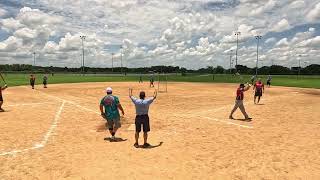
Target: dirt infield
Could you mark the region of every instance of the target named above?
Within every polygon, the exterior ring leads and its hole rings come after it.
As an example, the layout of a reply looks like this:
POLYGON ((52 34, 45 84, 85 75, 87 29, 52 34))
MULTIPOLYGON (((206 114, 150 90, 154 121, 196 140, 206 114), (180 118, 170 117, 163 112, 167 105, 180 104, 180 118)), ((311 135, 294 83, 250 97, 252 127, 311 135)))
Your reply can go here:
MULTIPOLYGON (((134 121, 134 107, 128 97, 128 88, 132 87, 136 96, 139 90, 144 90, 151 96, 154 90, 146 84, 130 83, 83 83, 79 84, 68 84, 50 85, 48 90, 37 86, 35 91, 25 87, 18 87, 10 88, 3 92, 5 100, 4 106, 5 112, 0 114, 0 179, 105 179, 320 179, 320 101, 319 90, 278 87, 267 88, 260 105, 253 105, 252 91, 248 91, 245 95, 245 104, 247 111, 254 119, 250 122, 227 119, 233 105, 236 85, 229 84, 173 83, 168 84, 168 93, 160 94, 150 111, 151 124, 150 143, 156 147, 149 149, 137 149, 133 147, 134 141, 134 132, 131 125, 134 121), (119 96, 126 113, 122 120, 123 126, 117 135, 125 140, 121 142, 109 142, 103 140, 107 133, 103 131, 103 121, 99 114, 98 104, 100 100, 104 95, 104 89, 108 86, 113 86, 114 94, 119 96)), ((243 118, 239 111, 235 114, 235 118, 243 118)))

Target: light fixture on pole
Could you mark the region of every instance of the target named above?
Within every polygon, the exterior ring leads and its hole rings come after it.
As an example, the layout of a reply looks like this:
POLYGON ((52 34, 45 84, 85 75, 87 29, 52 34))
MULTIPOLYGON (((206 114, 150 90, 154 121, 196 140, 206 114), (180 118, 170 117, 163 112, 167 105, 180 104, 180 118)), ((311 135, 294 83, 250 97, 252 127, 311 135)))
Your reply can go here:
POLYGON ((259 53, 258 55, 259 51, 259 41, 261 40, 262 36, 259 35, 255 36, 255 37, 257 41, 257 53, 256 68, 256 72, 255 76, 257 77, 258 73, 258 67, 259 53))
POLYGON ((241 35, 241 32, 237 31, 239 32, 235 32, 236 37, 237 41, 236 39, 237 46, 236 47, 236 65, 235 63, 236 74, 238 71, 237 72, 238 58, 238 47, 239 35, 241 35))
POLYGON ((81 35, 80 37, 82 41, 82 72, 84 76, 85 71, 84 67, 85 65, 84 50, 84 41, 86 37, 87 36, 81 35))

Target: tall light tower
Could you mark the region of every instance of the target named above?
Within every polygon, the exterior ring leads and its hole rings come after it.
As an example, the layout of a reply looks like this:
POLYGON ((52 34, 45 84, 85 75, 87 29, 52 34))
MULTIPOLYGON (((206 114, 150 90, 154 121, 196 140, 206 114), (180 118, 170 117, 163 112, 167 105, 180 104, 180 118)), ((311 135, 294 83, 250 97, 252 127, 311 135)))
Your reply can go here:
POLYGON ((36 52, 33 52, 33 66, 37 65, 36 64, 36 58, 35 55, 36 57, 36 52))
POLYGON ((114 53, 112 53, 112 71, 113 73, 114 63, 114 58, 113 60, 114 56, 114 53))
POLYGON ((232 56, 233 50, 231 50, 230 53, 230 74, 232 74, 232 56))
POLYGON ((80 37, 82 41, 82 72, 84 76, 85 71, 84 67, 85 65, 84 50, 84 41, 86 37, 87 36, 81 35, 80 37))
POLYGON ((241 32, 237 31, 239 32, 235 32, 236 38, 237 42, 236 40, 237 45, 236 48, 236 65, 235 63, 236 74, 238 71, 237 70, 238 60, 238 56, 237 58, 238 54, 238 49, 239 35, 241 35, 241 32))
POLYGON ((123 52, 123 46, 121 44, 120 48, 121 58, 121 75, 123 72, 123 65, 122 60, 123 56, 122 58, 123 54, 122 56, 123 52))
POLYGON ((298 75, 300 77, 301 63, 301 56, 303 55, 299 55, 298 62, 299 60, 299 64, 298 75))
POLYGON ((259 53, 258 55, 259 51, 259 41, 261 40, 262 36, 258 35, 256 36, 255 37, 257 41, 257 53, 256 68, 256 74, 255 74, 257 78, 258 72, 258 67, 259 53))

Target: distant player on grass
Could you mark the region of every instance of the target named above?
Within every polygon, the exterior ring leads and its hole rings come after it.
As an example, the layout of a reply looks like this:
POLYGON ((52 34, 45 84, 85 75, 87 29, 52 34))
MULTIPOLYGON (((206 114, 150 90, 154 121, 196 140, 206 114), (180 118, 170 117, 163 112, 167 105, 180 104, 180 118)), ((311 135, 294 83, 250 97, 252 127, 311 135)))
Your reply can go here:
POLYGON ((243 84, 240 84, 240 85, 236 92, 236 99, 234 107, 229 116, 229 119, 234 119, 233 116, 234 113, 239 107, 242 113, 245 117, 245 120, 249 120, 253 119, 249 117, 245 110, 245 108, 243 104, 244 94, 245 91, 249 90, 251 85, 249 83, 247 87, 243 84))
POLYGON ((255 90, 254 100, 254 104, 260 103, 258 102, 260 102, 260 99, 262 95, 264 92, 264 85, 261 80, 260 77, 257 82, 255 84, 253 88, 253 90, 255 90), (258 96, 258 100, 257 103, 256 103, 256 99, 258 96))
POLYGON ((267 80, 267 86, 270 87, 271 85, 272 76, 270 75, 268 75, 267 80))
POLYGON ((0 87, 0 112, 4 112, 4 109, 2 109, 3 100, 2 91, 6 89, 7 87, 6 83, 3 87, 0 87))
POLYGON ((144 138, 144 142, 143 147, 146 148, 150 147, 150 143, 149 145, 147 141, 148 137, 148 133, 150 130, 150 126, 148 113, 150 104, 155 100, 157 96, 157 92, 155 90, 154 94, 155 95, 151 98, 146 99, 146 95, 144 91, 141 91, 139 95, 139 99, 134 97, 132 94, 132 89, 129 89, 129 96, 132 101, 135 105, 136 111, 135 125, 136 129, 135 136, 135 143, 134 145, 137 149, 139 146, 139 141, 138 143, 139 137, 139 135, 141 131, 141 126, 143 126, 144 138))
POLYGON ((34 88, 34 87, 36 79, 35 75, 31 74, 30 77, 30 84, 32 88, 33 90, 34 88))
POLYGON ((111 134, 110 141, 115 141, 115 135, 118 129, 121 127, 119 110, 121 110, 123 116, 124 115, 124 111, 121 105, 118 97, 112 95, 112 88, 108 87, 106 90, 107 95, 101 100, 100 105, 101 116, 105 119, 107 120, 106 125, 106 126, 109 130, 110 134, 111 134))
POLYGON ((47 88, 47 82, 48 78, 47 75, 44 75, 43 78, 43 82, 44 88, 47 88))

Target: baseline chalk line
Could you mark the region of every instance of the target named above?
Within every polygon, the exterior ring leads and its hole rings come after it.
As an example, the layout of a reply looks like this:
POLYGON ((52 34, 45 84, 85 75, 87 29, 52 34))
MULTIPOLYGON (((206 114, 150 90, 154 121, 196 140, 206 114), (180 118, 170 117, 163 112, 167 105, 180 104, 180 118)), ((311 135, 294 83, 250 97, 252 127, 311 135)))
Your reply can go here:
POLYGON ((59 109, 56 113, 53 121, 49 129, 43 138, 43 140, 39 143, 37 143, 33 146, 32 147, 19 150, 14 150, 6 152, 2 152, 1 151, 0 156, 10 155, 14 155, 18 153, 21 153, 36 149, 39 149, 45 147, 46 143, 47 144, 50 137, 56 128, 58 123, 63 109, 66 102, 64 101, 63 101, 59 109))

